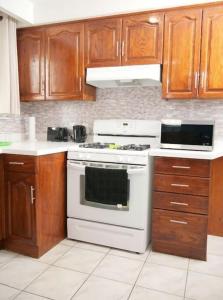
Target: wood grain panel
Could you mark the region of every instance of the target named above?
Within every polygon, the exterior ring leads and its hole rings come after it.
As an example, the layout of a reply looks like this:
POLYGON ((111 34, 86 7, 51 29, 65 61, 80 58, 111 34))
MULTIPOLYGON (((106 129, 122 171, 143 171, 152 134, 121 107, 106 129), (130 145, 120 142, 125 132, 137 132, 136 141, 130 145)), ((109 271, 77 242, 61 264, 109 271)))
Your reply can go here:
POLYGON ((202 14, 202 9, 188 10, 176 12, 166 14, 165 19, 164 49, 163 78, 163 98, 176 99, 187 98, 187 99, 196 97, 198 92, 198 79, 200 59, 201 26, 202 14))
POLYGON ((192 176, 201 177, 205 177, 209 178, 210 176, 210 161, 201 159, 202 160, 196 159, 181 158, 161 157, 156 157, 155 160, 155 173, 171 174, 176 175, 192 176))
POLYGON ((4 222, 5 218, 4 201, 4 174, 3 159, 3 155, 0 155, 0 249, 1 249, 3 244, 2 243, 3 240, 5 235, 5 226, 4 222))
POLYGON ((122 22, 122 18, 114 18, 112 19, 103 19, 94 21, 90 21, 85 24, 85 64, 87 67, 112 66, 116 66, 121 65, 121 40, 122 22))
POLYGON ((123 18, 123 31, 122 38, 123 42, 122 47, 122 64, 126 65, 139 64, 162 64, 163 36, 163 29, 164 13, 156 13, 152 14, 148 13, 146 14, 139 15, 123 18))
POLYGON ((84 24, 70 24, 68 25, 60 25, 47 28, 46 33, 46 99, 51 100, 64 100, 81 99, 82 95, 82 89, 83 85, 82 78, 84 66, 84 24))
POLYGON ((209 206, 209 211, 208 232, 209 234, 219 236, 223 236, 223 157, 216 159, 211 162, 211 174, 212 172, 211 181, 210 195, 209 206))
POLYGON ((19 73, 19 79, 20 97, 22 101, 41 100, 45 100, 45 70, 44 65, 45 61, 44 57, 45 51, 45 47, 44 30, 42 27, 37 29, 33 28, 31 29, 24 29, 17 32, 18 63, 19 73))
POLYGON ((154 179, 154 187, 155 191, 167 192, 183 194, 187 194, 204 196, 208 196, 209 194, 209 179, 206 178, 190 177, 174 175, 169 175, 155 174, 154 179))
POLYGON ((20 155, 11 154, 7 154, 5 155, 4 156, 4 165, 5 171, 18 172, 30 173, 34 173, 37 172, 36 156, 20 155))
POLYGON ((153 208, 157 208, 167 210, 177 211, 181 212, 185 212, 201 214, 208 214, 208 197, 194 196, 190 195, 180 194, 161 192, 153 192, 153 208))
POLYGON ((206 260, 207 232, 207 216, 195 215, 187 213, 174 212, 154 209, 153 212, 152 240, 152 249, 155 251, 177 255, 184 256, 191 258, 206 260))
POLYGON ((212 7, 204 9, 203 18, 202 40, 201 63, 201 77, 199 91, 199 97, 211 99, 212 98, 223 98, 223 55, 222 57, 223 49, 223 36, 222 32, 223 24, 223 5, 218 7, 212 7))

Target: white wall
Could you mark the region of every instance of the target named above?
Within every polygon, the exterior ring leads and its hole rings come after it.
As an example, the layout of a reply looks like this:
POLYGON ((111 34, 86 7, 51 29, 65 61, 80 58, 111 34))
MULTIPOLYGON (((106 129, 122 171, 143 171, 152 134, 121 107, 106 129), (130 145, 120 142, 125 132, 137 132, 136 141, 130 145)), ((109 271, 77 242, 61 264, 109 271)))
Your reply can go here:
POLYGON ((213 1, 209 0, 168 0, 170 1, 164 0, 30 0, 34 2, 34 23, 39 24, 50 23, 62 21, 75 20, 92 17, 102 16, 128 12, 140 11, 152 9, 170 7, 193 4, 211 2, 216 2, 216 0, 213 1))
POLYGON ((9 15, 22 22, 27 23, 33 23, 33 16, 34 18, 33 8, 34 6, 32 2, 28 0, 0 0, 0 11, 1 11, 9 15))

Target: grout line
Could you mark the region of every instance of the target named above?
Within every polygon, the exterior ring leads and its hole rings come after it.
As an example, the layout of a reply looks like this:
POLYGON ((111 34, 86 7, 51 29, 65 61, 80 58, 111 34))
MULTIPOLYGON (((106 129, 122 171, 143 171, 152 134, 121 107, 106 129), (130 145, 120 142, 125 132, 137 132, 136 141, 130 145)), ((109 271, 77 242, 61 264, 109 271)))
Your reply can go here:
MULTIPOLYGON (((143 269, 146 264, 148 257, 149 256, 151 252, 151 247, 150 249, 147 257, 142 265, 141 269, 135 281, 131 290, 127 299, 128 300, 129 300, 135 287, 138 280, 141 274, 143 269)), ((147 247, 150 247, 150 243, 149 246, 147 247)))
POLYGON ((189 270, 190 260, 192 259, 189 259, 187 269, 186 279, 185 284, 184 293, 183 297, 185 298, 186 296, 187 284, 188 280, 189 270))
POLYGON ((107 256, 110 251, 109 249, 108 253, 104 253, 103 259, 102 257, 99 262, 98 262, 94 268, 91 273, 90 272, 84 281, 81 285, 72 296, 70 299, 71 300, 78 292, 82 287, 88 280, 93 274, 96 269, 107 256))

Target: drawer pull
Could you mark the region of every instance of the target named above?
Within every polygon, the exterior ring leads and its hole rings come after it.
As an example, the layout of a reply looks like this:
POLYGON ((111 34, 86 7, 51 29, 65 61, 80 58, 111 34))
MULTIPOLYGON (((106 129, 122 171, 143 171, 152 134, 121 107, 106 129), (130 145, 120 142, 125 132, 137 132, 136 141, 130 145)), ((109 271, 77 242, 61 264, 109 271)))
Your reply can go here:
POLYGON ((183 206, 188 206, 188 203, 172 202, 169 203, 171 204, 183 206))
POLYGON ((185 221, 179 221, 171 219, 170 222, 173 223, 181 224, 186 225, 189 223, 185 221))
POLYGON ((171 186, 180 187, 189 187, 189 185, 185 184, 177 184, 173 183, 172 185, 171 183, 171 186))
POLYGON ((177 165, 173 165, 172 168, 179 169, 191 169, 191 167, 189 166, 183 166, 177 165))
POLYGON ((31 204, 34 204, 34 199, 35 201, 34 193, 35 189, 32 185, 30 188, 31 204))
POLYGON ((8 163, 11 165, 24 165, 24 162, 14 162, 12 161, 8 163))

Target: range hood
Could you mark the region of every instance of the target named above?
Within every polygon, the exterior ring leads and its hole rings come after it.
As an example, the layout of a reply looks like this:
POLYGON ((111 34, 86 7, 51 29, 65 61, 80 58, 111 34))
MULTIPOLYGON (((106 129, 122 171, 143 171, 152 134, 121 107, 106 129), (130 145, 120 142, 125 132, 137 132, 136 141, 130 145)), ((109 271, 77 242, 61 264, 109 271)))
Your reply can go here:
POLYGON ((86 80, 87 84, 100 88, 128 87, 143 86, 156 86, 161 84, 161 66, 158 64, 152 64, 148 65, 140 65, 128 66, 112 67, 108 67, 88 68, 87 73, 86 80))

